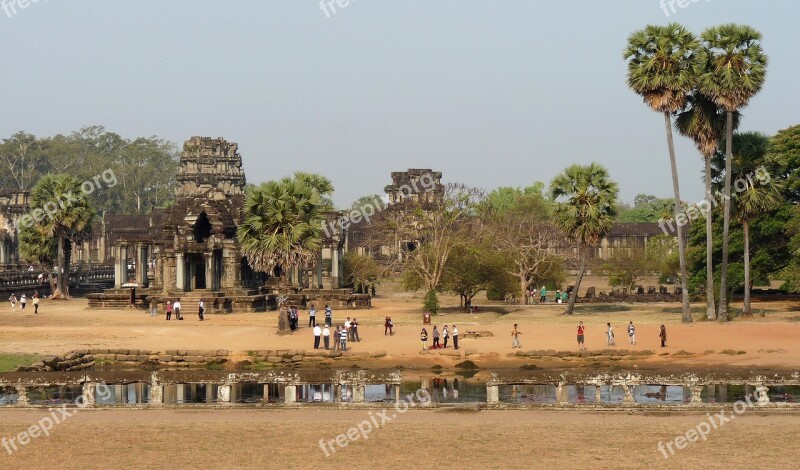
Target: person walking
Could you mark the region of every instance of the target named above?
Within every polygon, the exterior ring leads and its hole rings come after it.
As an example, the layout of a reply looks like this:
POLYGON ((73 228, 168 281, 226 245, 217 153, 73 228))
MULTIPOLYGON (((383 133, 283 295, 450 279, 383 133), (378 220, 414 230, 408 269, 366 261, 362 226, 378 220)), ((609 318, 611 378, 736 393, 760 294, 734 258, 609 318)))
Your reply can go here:
POLYGON ((518 329, 518 325, 516 324, 515 323, 511 334, 512 338, 512 349, 515 348, 521 348, 520 339, 519 341, 519 336, 521 333, 518 329))
POLYGON ((24 311, 26 306, 27 300, 26 294, 23 293, 20 298, 20 302, 21 310, 24 311))
POLYGON ((314 350, 319 349, 320 343, 320 339, 322 332, 321 328, 320 327, 315 325, 313 328, 314 342, 314 350))
POLYGON ((166 311, 166 320, 170 322, 171 318, 173 312, 173 308, 174 308, 171 302, 172 301, 168 301, 167 300, 165 309, 166 311))
POLYGON ((444 324, 442 332, 443 340, 443 348, 446 349, 447 347, 448 342, 449 338, 449 332, 446 324, 445 326, 444 324))
POLYGON ((355 317, 354 317, 351 323, 352 336, 352 340, 355 342, 360 342, 360 339, 358 331, 358 323, 355 317))
POLYGON ((9 298, 9 300, 11 304, 11 310, 14 311, 16 307, 17 301, 17 299, 14 293, 13 292, 9 298))
POLYGON ((337 351, 340 347, 340 343, 341 331, 339 327, 340 326, 337 326, 333 333, 333 351, 337 351))
POLYGON ((199 321, 204 321, 204 314, 205 308, 203 300, 201 299, 198 304, 198 311, 199 321))
POLYGON ((33 313, 38 314, 39 304, 40 300, 39 299, 38 293, 34 293, 33 298, 33 303, 35 311, 35 312, 33 313))
POLYGON ((540 290, 540 304, 546 302, 547 290, 545 286, 543 285, 540 290))
POLYGON ((316 308, 312 304, 309 311, 309 327, 315 327, 316 325, 316 308))
POLYGON ((330 327, 332 326, 332 309, 328 306, 330 305, 325 305, 325 321, 327 326, 330 327))
POLYGON ((393 322, 389 316, 387 316, 385 320, 385 335, 387 335, 387 331, 390 336, 393 336, 393 322))
POLYGON ((585 329, 584 325, 582 321, 580 321, 577 330, 577 339, 579 346, 579 351, 586 351, 585 342, 585 329))
POLYGON ((432 335, 433 333, 433 344, 432 349, 439 349, 440 345, 440 334, 436 325, 434 325, 432 335))
POLYGON ((634 345, 636 345, 635 330, 635 328, 632 321, 630 321, 628 326, 629 344, 634 345))
POLYGON ((322 332, 324 347, 325 351, 330 349, 330 331, 327 325, 323 328, 322 332))
POLYGON ((667 335, 666 328, 664 324, 662 324, 661 323, 659 336, 661 341, 661 346, 662 348, 666 347, 667 335))
POLYGON ((422 328, 420 335, 420 337, 422 345, 422 350, 426 350, 427 348, 428 333, 426 329, 422 328))
POLYGON ((610 346, 616 346, 615 342, 613 329, 610 323, 607 323, 607 345, 610 346))
POLYGON ((177 320, 183 320, 183 318, 181 315, 181 307, 180 298, 177 298, 173 305, 173 309, 175 313, 176 319, 177 320))
POLYGON ((455 324, 452 327, 452 331, 453 343, 454 349, 457 350, 459 349, 458 342, 458 330, 455 324))
POLYGON ((340 339, 341 343, 340 345, 340 349, 343 353, 347 351, 348 329, 344 328, 342 328, 340 332, 340 339))

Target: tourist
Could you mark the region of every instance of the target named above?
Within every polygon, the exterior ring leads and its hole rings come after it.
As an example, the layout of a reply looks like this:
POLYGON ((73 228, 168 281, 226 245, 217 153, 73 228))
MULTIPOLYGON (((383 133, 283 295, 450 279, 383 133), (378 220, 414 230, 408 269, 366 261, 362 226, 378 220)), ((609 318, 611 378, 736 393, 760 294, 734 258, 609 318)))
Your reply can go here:
POLYGON ((183 320, 183 318, 181 315, 181 307, 180 298, 177 298, 173 305, 174 313, 175 311, 176 320, 183 320))
POLYGON ((323 328, 322 333, 325 351, 330 349, 330 342, 329 344, 330 336, 330 331, 327 325, 323 328))
POLYGON ((443 348, 446 349, 448 342, 449 336, 449 332, 447 326, 448 325, 444 325, 442 332, 443 340, 443 348))
POLYGON ((288 313, 289 320, 290 324, 290 330, 293 331, 297 330, 298 326, 298 317, 296 312, 296 308, 293 306, 289 306, 288 313))
POLYGON ((339 350, 340 344, 341 331, 339 327, 340 326, 337 326, 333 333, 333 351, 335 351, 339 350))
POLYGON ((39 302, 39 298, 38 293, 34 293, 33 298, 33 303, 35 311, 35 314, 38 314, 39 302))
POLYGON ((561 294, 561 293, 560 289, 557 289, 555 298, 556 298, 557 303, 560 304, 562 303, 561 294))
POLYGON ((290 308, 290 312, 291 311, 294 324, 294 330, 297 330, 299 327, 299 315, 298 310, 296 306, 292 305, 290 308))
POLYGON ((352 340, 351 323, 350 317, 347 317, 344 326, 345 331, 348 338, 348 340, 352 340))
POLYGON ((439 349, 440 345, 439 343, 440 341, 440 334, 436 325, 434 325, 432 335, 433 333, 433 344, 432 349, 439 349))
POLYGON ((540 290, 540 303, 544 303, 546 302, 547 290, 545 286, 543 285, 540 290))
POLYGON ((358 323, 355 317, 354 317, 352 323, 351 321, 352 341, 356 342, 360 342, 360 339, 358 331, 358 323))
POLYGON ((614 334, 613 329, 610 323, 607 323, 607 342, 608 346, 616 346, 614 338, 614 334))
POLYGON ((9 300, 11 304, 11 310, 14 311, 16 307, 17 299, 14 293, 13 292, 9 298, 9 300))
POLYGON ((313 328, 314 342, 314 350, 319 349, 320 342, 320 338, 322 333, 322 331, 320 327, 315 325, 313 328))
POLYGON ((393 322, 389 316, 387 316, 385 320, 385 335, 387 335, 387 331, 390 336, 393 336, 393 322))
POLYGON ((325 305, 325 321, 327 326, 331 327, 332 325, 332 309, 328 306, 330 305, 325 305))
POLYGON ((173 311, 173 306, 171 302, 172 301, 167 301, 166 304, 166 320, 170 322, 173 311))
POLYGON ((27 298, 25 294, 23 293, 20 298, 20 302, 21 310, 23 310, 24 311, 26 306, 27 300, 27 298))
POLYGON ((422 344, 422 350, 426 350, 427 348, 428 333, 426 329, 422 328, 420 337, 422 344))
POLYGON ((666 329, 665 325, 663 323, 660 327, 660 332, 659 336, 661 341, 661 346, 662 348, 666 347, 667 336, 666 329))
POLYGON ((518 326, 515 322, 511 335, 512 335, 512 349, 515 348, 521 348, 520 340, 519 339, 519 335, 522 333, 518 331, 518 326))
POLYGON ((630 321, 628 326, 629 344, 634 345, 636 345, 635 332, 635 328, 632 321, 630 321))
POLYGON ((458 342, 458 330, 455 324, 452 327, 452 331, 453 343, 454 349, 457 350, 459 349, 458 342))
POLYGON ((341 343, 340 345, 340 349, 343 353, 347 351, 348 329, 343 327, 340 331, 340 339, 341 343))
POLYGON ((309 311, 309 327, 315 327, 316 325, 316 308, 312 304, 309 311))
POLYGON ((569 300, 569 295, 567 291, 565 291, 561 293, 562 298, 562 302, 565 303, 569 300))
POLYGON ((198 311, 199 321, 204 321, 204 314, 205 308, 203 300, 201 299, 198 304, 198 311))
POLYGON ((577 330, 577 339, 579 346, 579 351, 586 351, 585 342, 585 329, 584 325, 582 321, 580 321, 577 330))

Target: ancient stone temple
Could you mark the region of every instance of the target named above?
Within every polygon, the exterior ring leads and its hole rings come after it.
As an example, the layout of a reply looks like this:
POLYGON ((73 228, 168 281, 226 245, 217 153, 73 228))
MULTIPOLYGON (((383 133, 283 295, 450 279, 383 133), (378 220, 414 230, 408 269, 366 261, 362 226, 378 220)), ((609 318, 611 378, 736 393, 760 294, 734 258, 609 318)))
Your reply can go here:
POLYGON ((19 250, 19 219, 28 211, 28 206, 29 192, 20 190, 10 189, 0 190, 0 265, 8 269, 14 269, 16 265, 20 263, 19 250))

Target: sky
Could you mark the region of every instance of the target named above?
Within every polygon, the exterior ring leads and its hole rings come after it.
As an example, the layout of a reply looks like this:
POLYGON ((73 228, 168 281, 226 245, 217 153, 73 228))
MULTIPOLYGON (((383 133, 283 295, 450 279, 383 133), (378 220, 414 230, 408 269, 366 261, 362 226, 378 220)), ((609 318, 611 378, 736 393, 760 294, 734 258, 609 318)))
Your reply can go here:
MULTIPOLYGON (((729 22, 746 23, 761 31, 770 61, 766 85, 745 110, 741 128, 771 134, 800 122, 799 1, 684 0, 661 6, 660 0, 487 1, 465 0, 339 0, 344 7, 327 0, 191 0, 38 0, 0 0, 0 7, 16 2, 0 12, 0 139, 22 130, 41 136, 70 133, 85 126, 100 125, 127 138, 157 136, 181 144, 193 135, 220 137, 238 143, 249 183, 281 178, 298 170, 322 173, 334 182, 336 206, 347 207, 360 196, 381 192, 391 182, 390 173, 411 168, 430 168, 443 172, 443 180, 491 190, 500 186, 527 186, 536 181, 548 182, 571 163, 601 162, 619 184, 621 200, 631 202, 639 192, 671 198, 672 184, 662 116, 650 110, 626 85, 622 52, 629 34, 649 24, 682 23, 698 34, 707 27, 729 22)), ((702 160, 689 140, 675 135, 683 199, 694 203, 703 197, 702 160)))

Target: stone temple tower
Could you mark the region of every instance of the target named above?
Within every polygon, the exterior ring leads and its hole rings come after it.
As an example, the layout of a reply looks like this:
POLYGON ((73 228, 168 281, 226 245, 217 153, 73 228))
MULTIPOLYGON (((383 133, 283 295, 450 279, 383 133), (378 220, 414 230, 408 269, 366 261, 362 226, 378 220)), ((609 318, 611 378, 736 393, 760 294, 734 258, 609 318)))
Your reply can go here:
POLYGON ((223 200, 230 196, 239 196, 243 194, 246 182, 242 164, 241 156, 238 152, 238 144, 228 142, 221 138, 215 139, 195 136, 185 142, 183 152, 177 173, 176 199, 179 201, 185 197, 193 198, 202 196, 214 200, 223 200))

